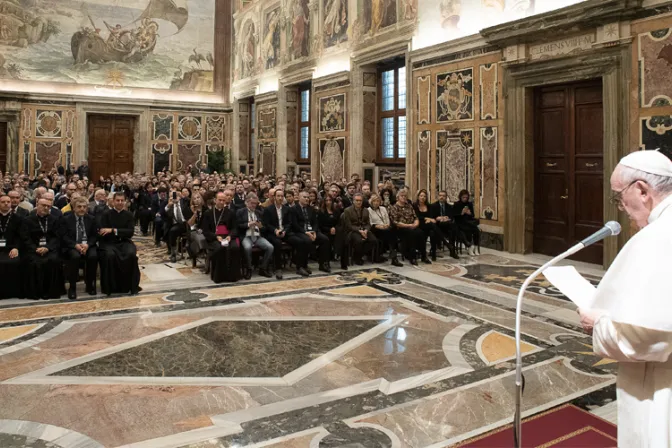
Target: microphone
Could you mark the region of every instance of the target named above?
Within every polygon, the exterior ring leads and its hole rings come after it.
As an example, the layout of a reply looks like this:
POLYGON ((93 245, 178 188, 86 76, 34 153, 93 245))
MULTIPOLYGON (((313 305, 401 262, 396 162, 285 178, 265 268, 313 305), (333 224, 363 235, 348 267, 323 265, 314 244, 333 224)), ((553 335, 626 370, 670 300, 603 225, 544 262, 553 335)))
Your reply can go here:
POLYGON ((604 227, 597 232, 581 241, 579 244, 583 245, 583 248, 587 247, 600 241, 610 236, 616 236, 620 234, 621 230, 621 225, 615 221, 611 221, 606 223, 604 227))
POLYGON ((516 392, 515 395, 515 412, 513 428, 514 432, 514 447, 521 448, 522 442, 522 418, 521 414, 522 400, 522 394, 524 381, 522 373, 521 330, 521 320, 522 304, 525 292, 530 284, 543 272, 548 268, 556 264, 560 261, 574 254, 591 245, 611 236, 616 236, 620 234, 621 230, 621 225, 615 221, 609 221, 603 228, 572 247, 566 251, 543 265, 525 280, 518 294, 515 321, 516 374, 515 379, 516 392))

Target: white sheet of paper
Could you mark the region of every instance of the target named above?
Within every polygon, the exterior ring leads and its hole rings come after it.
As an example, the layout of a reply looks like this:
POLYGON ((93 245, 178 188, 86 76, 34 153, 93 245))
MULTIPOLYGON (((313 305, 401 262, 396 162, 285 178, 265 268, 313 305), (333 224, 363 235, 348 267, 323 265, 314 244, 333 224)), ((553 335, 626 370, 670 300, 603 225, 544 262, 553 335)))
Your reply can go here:
POLYGON ((572 266, 562 266, 560 267, 551 267, 545 270, 543 273, 547 280, 551 283, 574 303, 580 308, 587 309, 591 309, 593 304, 597 289, 572 266))

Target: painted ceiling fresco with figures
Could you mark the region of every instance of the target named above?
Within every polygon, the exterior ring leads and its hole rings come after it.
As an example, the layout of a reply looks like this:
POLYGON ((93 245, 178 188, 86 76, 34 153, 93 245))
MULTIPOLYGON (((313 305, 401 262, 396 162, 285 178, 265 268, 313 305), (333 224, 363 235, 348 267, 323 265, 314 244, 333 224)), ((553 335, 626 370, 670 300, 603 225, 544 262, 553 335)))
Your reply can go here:
POLYGON ((235 26, 234 38, 235 42, 234 81, 239 81, 260 76, 305 60, 318 60, 323 57, 328 57, 337 49, 355 50, 369 44, 375 44, 388 38, 399 38, 399 32, 407 32, 410 28, 414 50, 475 33, 484 28, 565 7, 584 0, 359 0, 353 1, 343 0, 238 0, 234 16, 235 26))
POLYGON ((213 92, 215 0, 0 0, 0 78, 57 83, 70 83, 115 88, 131 87, 209 92, 213 92))

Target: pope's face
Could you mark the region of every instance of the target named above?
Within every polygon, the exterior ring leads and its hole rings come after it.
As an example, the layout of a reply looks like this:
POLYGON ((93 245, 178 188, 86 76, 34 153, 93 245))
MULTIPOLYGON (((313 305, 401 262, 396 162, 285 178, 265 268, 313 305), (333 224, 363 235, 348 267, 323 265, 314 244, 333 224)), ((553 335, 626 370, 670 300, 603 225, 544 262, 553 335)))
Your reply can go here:
POLYGON ((619 209, 625 212, 628 216, 640 229, 648 225, 648 221, 653 205, 653 200, 650 187, 645 183, 641 182, 627 183, 622 179, 622 167, 619 165, 611 177, 611 188, 616 198, 620 197, 619 209))

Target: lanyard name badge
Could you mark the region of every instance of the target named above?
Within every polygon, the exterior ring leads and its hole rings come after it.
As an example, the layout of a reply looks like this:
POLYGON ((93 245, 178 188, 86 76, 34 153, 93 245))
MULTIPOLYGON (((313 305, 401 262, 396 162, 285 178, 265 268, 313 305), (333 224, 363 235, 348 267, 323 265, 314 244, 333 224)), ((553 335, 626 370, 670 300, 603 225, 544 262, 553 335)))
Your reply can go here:
POLYGON ((313 230, 311 223, 310 223, 308 214, 305 208, 302 208, 303 213, 305 218, 305 223, 306 221, 305 227, 307 232, 312 232, 313 230))
POLYGON ((2 235, 0 238, 0 248, 5 248, 7 245, 6 236, 6 232, 8 228, 9 223, 12 217, 12 215, 10 214, 4 226, 0 225, 0 233, 1 231, 2 235))
POLYGON ((81 244, 86 245, 88 245, 87 235, 84 226, 83 221, 83 217, 78 219, 82 219, 82 221, 78 221, 77 228, 78 234, 81 230, 81 239, 81 244))
POLYGON ((43 235, 40 239, 39 242, 39 247, 46 247, 47 245, 47 241, 46 237, 48 230, 48 221, 45 221, 45 225, 43 227, 41 220, 38 219, 38 223, 42 231, 43 235))

